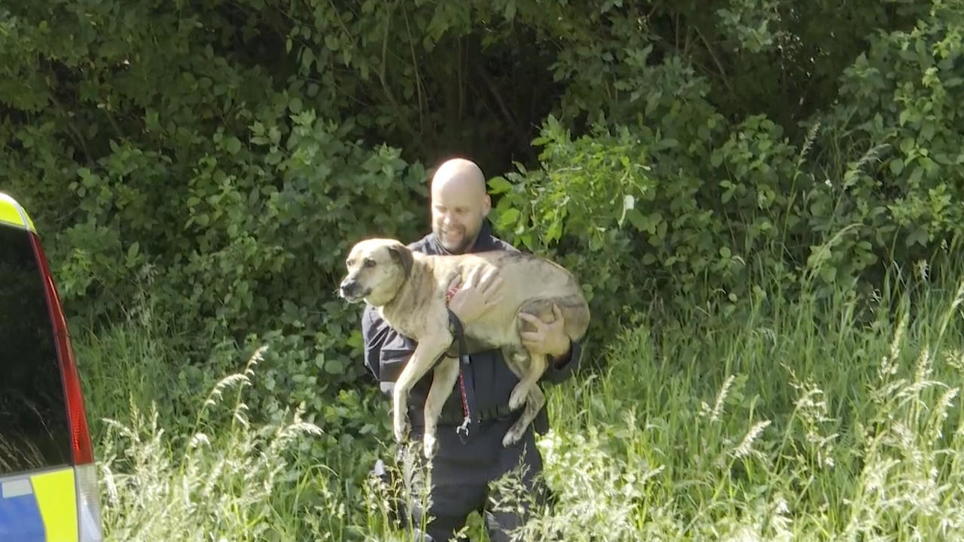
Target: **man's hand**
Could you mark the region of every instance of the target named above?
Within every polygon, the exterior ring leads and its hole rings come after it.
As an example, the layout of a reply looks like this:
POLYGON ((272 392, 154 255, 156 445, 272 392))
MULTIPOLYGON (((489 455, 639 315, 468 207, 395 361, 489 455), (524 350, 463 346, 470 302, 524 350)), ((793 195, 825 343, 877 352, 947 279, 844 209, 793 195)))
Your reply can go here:
POLYGON ((520 332, 520 337, 523 345, 533 353, 547 355, 556 361, 568 354, 571 347, 571 341, 564 331, 564 320, 562 312, 554 303, 552 308, 554 319, 550 321, 545 321, 533 315, 519 312, 519 317, 532 325, 536 330, 520 332))
POLYGON ((449 283, 447 290, 454 293, 448 301, 448 307, 459 319, 463 324, 470 323, 486 312, 490 307, 500 302, 503 294, 501 290, 502 280, 497 268, 492 267, 482 275, 480 267, 476 267, 470 273, 463 285, 460 274, 449 283))

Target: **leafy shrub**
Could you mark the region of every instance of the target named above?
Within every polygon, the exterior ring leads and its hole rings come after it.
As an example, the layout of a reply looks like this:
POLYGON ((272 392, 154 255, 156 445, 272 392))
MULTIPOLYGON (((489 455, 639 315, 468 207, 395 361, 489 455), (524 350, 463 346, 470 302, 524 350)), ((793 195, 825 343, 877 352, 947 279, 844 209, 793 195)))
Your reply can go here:
POLYGON ((888 265, 908 265, 950 251, 961 228, 959 72, 961 7, 947 2, 878 4, 733 0, 711 10, 697 2, 434 2, 382 4, 313 0, 294 6, 251 0, 194 4, 112 0, 93 5, 21 3, 0 7, 0 178, 31 210, 45 237, 68 308, 97 322, 120 315, 144 288, 150 290, 171 342, 204 370, 229 363, 199 345, 224 344, 225 352, 267 340, 291 353, 275 365, 277 387, 261 403, 268 417, 292 401, 309 400, 319 411, 360 376, 357 312, 333 296, 345 248, 359 237, 376 233, 411 240, 424 230, 425 165, 450 154, 478 155, 500 200, 494 218, 501 233, 524 247, 553 255, 583 278, 594 305, 594 336, 604 341, 646 303, 676 309, 697 300, 733 314, 754 294, 754 276, 779 276, 791 293, 816 280, 815 295, 828 295, 836 281, 872 292, 888 265))

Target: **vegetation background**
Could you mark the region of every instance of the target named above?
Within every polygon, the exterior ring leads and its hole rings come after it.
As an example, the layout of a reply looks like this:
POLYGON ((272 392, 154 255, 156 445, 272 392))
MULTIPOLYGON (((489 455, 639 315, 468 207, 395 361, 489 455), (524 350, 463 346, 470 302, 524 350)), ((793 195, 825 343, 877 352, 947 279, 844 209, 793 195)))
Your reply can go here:
MULTIPOLYGON (((527 540, 939 540, 964 538, 964 428, 958 396, 964 365, 964 167, 964 2, 955 0, 855 2, 812 1, 428 0, 48 0, 0 3, 0 180, 30 210, 41 231, 70 317, 97 444, 109 540, 403 540, 411 537, 391 521, 387 503, 398 488, 381 486, 367 474, 375 459, 392 455, 386 407, 361 364, 358 310, 334 296, 347 246, 367 234, 412 240, 429 229, 426 182, 439 160, 460 153, 481 163, 496 199, 494 227, 508 241, 566 264, 582 278, 595 315, 583 371, 549 392, 553 431, 540 442, 555 500, 522 534, 527 540)), ((476 519, 469 534, 483 538, 476 519)))

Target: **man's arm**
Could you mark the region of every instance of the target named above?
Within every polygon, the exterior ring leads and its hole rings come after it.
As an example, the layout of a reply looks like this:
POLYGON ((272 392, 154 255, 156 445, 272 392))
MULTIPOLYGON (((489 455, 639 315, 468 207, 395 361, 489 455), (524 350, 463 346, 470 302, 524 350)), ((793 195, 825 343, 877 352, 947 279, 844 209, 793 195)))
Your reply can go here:
POLYGON ((552 383, 559 383, 570 377, 578 367, 582 356, 582 348, 579 342, 575 341, 571 341, 569 351, 564 355, 557 358, 550 358, 547 368, 540 380, 552 383))

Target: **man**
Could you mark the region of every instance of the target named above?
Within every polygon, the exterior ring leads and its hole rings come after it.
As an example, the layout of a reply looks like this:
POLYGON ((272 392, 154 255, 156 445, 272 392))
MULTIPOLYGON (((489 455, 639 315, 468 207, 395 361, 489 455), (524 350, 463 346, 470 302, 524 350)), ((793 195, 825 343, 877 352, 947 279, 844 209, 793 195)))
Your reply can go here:
MULTIPOLYGON (((410 512, 416 526, 428 518, 427 531, 433 542, 447 541, 464 525, 467 515, 474 510, 483 510, 490 539, 496 541, 509 540, 508 532, 521 526, 525 519, 519 511, 493 510, 485 504, 497 496, 490 494, 490 483, 522 464, 522 481, 530 493, 537 493, 536 476, 542 471, 542 460, 535 443, 534 429, 543 434, 548 428, 546 412, 542 411, 521 441, 508 449, 502 446, 502 438, 521 412, 508 410, 508 399, 518 380, 505 363, 499 351, 489 351, 472 355, 465 381, 471 384, 480 422, 472 425, 466 438, 455 430, 463 421, 462 396, 458 388, 451 394, 443 409, 438 429, 438 448, 432 459, 429 519, 416 504, 410 512)), ((472 161, 454 158, 441 165, 433 177, 431 189, 432 233, 410 246, 413 250, 432 255, 458 254, 496 250, 517 250, 493 235, 486 217, 492 207, 482 171, 472 161)), ((366 365, 380 382, 381 390, 390 396, 393 384, 415 347, 415 342, 389 328, 370 305, 362 315, 366 365)), ((580 348, 564 334, 561 314, 556 310, 555 320, 547 323, 531 315, 519 315, 532 326, 520 336, 527 348, 551 357, 544 380, 558 382, 569 376, 578 363, 580 348)), ((486 311, 486 305, 499 298, 500 279, 496 276, 472 278, 453 287, 449 308, 461 322, 470 322, 486 311)), ((431 372, 411 390, 409 418, 412 424, 411 438, 419 441, 424 425, 422 411, 432 378, 431 372)))

